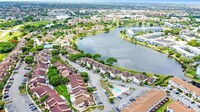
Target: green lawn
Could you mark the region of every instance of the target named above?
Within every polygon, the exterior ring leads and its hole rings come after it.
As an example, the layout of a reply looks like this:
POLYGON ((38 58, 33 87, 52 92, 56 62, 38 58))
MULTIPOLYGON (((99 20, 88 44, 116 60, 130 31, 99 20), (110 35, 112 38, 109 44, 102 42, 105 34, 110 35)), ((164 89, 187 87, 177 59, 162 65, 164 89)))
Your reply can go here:
POLYGON ((0 54, 0 63, 7 55, 7 53, 3 53, 5 54, 0 54))
POLYGON ((65 85, 61 85, 59 86, 58 86, 55 88, 56 90, 59 94, 64 96, 68 101, 70 108, 74 110, 75 111, 77 110, 72 106, 72 102, 71 101, 70 96, 67 89, 65 85))
POLYGON ((84 112, 90 112, 96 109, 97 108, 102 111, 104 108, 104 106, 94 106, 90 107, 83 111, 84 112))
POLYGON ((0 39, 0 42, 5 42, 11 40, 12 40, 12 39, 14 36, 21 37, 21 32, 17 31, 15 33, 14 31, 12 35, 8 35, 10 34, 8 32, 4 37, 0 39))
POLYGON ((166 103, 155 112, 165 112, 165 109, 167 109, 167 106, 172 102, 174 101, 170 99, 168 99, 170 100, 166 103))
POLYGON ((108 87, 109 83, 109 82, 102 80, 100 80, 101 86, 105 89, 108 94, 109 97, 113 97, 114 96, 112 92, 110 91, 108 87))
POLYGON ((51 21, 46 21, 48 20, 44 21, 40 21, 32 22, 27 22, 23 24, 25 25, 35 25, 33 26, 45 25, 51 23, 51 21))

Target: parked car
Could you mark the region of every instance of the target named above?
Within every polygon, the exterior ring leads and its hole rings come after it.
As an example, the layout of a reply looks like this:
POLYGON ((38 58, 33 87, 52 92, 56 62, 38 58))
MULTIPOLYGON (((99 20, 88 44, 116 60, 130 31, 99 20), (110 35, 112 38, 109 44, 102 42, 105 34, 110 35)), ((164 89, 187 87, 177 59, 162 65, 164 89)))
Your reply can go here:
POLYGON ((133 98, 132 98, 128 100, 132 101, 130 102, 137 101, 133 98))
POLYGON ((175 94, 179 94, 179 92, 175 92, 175 94))
POLYGON ((123 97, 119 96, 116 98, 123 99, 121 98, 123 97))
POLYGON ((118 107, 115 109, 119 112, 122 110, 118 107))
POLYGON ((37 107, 33 106, 34 107, 31 107, 32 112, 33 111, 37 110, 37 107))
POLYGON ((24 74, 24 78, 25 77, 29 76, 29 74, 24 74))

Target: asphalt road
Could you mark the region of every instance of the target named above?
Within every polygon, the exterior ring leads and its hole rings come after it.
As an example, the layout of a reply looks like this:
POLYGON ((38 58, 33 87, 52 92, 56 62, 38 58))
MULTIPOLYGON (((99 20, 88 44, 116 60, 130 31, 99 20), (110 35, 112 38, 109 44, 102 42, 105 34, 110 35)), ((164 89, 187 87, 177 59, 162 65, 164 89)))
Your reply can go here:
POLYGON ((112 110, 113 105, 111 104, 110 103, 107 96, 106 97, 105 91, 102 87, 100 83, 100 81, 101 77, 97 74, 93 73, 93 72, 82 67, 76 63, 70 61, 63 56, 61 56, 61 59, 69 62, 69 64, 73 66, 75 68, 80 72, 87 72, 89 74, 91 83, 89 83, 93 85, 91 86, 96 86, 97 92, 100 97, 100 100, 103 102, 104 108, 103 112, 111 112, 112 110))
MULTIPOLYGON (((27 94, 23 95, 21 95, 19 90, 18 88, 21 84, 23 82, 24 76, 23 76, 26 72, 26 70, 24 69, 26 66, 26 64, 22 64, 18 71, 18 73, 12 75, 11 77, 14 78, 13 84, 12 85, 9 91, 9 96, 11 103, 6 104, 5 107, 8 112, 32 112, 31 108, 29 106, 30 103, 33 103, 32 99, 29 98, 27 94)), ((39 112, 39 110, 38 110, 34 112, 39 112)))

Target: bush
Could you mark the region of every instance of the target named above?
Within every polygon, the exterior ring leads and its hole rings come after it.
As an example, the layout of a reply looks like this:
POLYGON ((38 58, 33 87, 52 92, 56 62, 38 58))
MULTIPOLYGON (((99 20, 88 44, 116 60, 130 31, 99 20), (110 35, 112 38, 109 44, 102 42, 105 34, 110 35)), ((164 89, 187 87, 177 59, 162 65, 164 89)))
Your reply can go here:
POLYGON ((32 64, 34 60, 33 56, 26 56, 25 61, 25 63, 30 64, 32 64))

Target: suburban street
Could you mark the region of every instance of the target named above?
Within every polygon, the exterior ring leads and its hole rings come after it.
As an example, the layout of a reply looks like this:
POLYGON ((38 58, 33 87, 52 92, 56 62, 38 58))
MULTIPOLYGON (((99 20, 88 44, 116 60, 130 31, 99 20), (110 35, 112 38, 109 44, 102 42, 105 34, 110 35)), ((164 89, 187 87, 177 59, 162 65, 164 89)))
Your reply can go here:
MULTIPOLYGON (((131 83, 125 84, 127 83, 122 83, 122 81, 117 81, 109 79, 107 80, 110 82, 116 85, 120 85, 119 86, 122 84, 129 88, 133 88, 135 89, 128 91, 131 93, 128 96, 123 94, 121 95, 122 99, 117 98, 115 99, 113 104, 112 104, 108 101, 108 97, 106 96, 105 91, 102 87, 100 83, 101 78, 100 75, 93 73, 93 72, 82 67, 76 63, 73 62, 69 60, 65 57, 61 55, 61 59, 66 61, 80 72, 87 72, 90 76, 90 83, 91 85, 96 87, 97 88, 97 92, 100 97, 101 95, 100 99, 103 103, 104 107, 104 112, 115 111, 116 108, 121 108, 121 109, 125 107, 129 103, 130 103, 129 99, 133 98, 135 99, 140 96, 141 96, 147 92, 145 91, 152 89, 148 87, 142 87, 136 84, 131 83)), ((97 110, 95 110, 95 112, 99 111, 97 110)))
MULTIPOLYGON (((26 64, 24 62, 19 69, 18 71, 19 72, 14 74, 10 77, 13 78, 14 78, 13 83, 9 91, 9 96, 11 103, 6 104, 5 107, 8 112, 30 112, 32 111, 30 107, 29 108, 29 104, 33 103, 32 98, 31 100, 27 94, 23 95, 21 95, 19 90, 18 88, 21 84, 22 83, 24 78, 24 74, 26 73, 25 66, 26 68, 26 64)), ((37 112, 39 112, 39 110, 34 111, 37 112)))
POLYGON ((103 112, 110 112, 113 106, 111 103, 110 105, 110 103, 107 96, 106 97, 105 91, 102 87, 100 83, 100 81, 101 77, 97 74, 93 73, 92 71, 88 70, 73 62, 72 62, 63 56, 61 54, 61 59, 66 61, 80 72, 87 72, 89 74, 90 78, 90 79, 92 86, 96 86, 97 92, 100 97, 100 100, 103 102, 104 108, 103 112))

